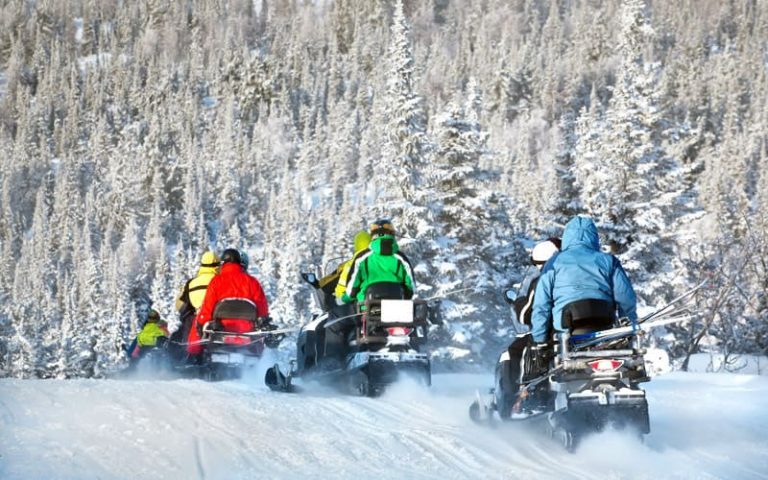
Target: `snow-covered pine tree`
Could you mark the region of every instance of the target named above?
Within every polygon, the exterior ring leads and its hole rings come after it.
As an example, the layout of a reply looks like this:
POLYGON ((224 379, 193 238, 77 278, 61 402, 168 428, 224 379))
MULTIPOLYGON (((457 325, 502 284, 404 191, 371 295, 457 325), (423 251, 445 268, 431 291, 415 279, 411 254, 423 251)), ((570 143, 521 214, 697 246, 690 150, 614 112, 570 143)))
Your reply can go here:
MULTIPOLYGON (((435 240, 434 256, 431 260, 435 278, 431 280, 437 295, 464 288, 473 290, 452 295, 442 301, 441 311, 448 328, 441 332, 442 341, 454 347, 473 350, 476 354, 488 346, 485 340, 497 341, 499 336, 487 336, 488 330, 504 326, 504 322, 489 324, 491 319, 502 319, 506 316, 497 291, 498 286, 508 283, 510 273, 508 231, 509 220, 503 207, 503 198, 482 186, 493 180, 494 174, 480 167, 482 157, 491 154, 487 146, 487 132, 481 127, 478 117, 482 102, 474 82, 469 81, 467 101, 464 107, 452 104, 433 120, 436 149, 433 156, 435 167, 429 170, 436 193, 435 202, 431 206, 435 212, 435 221, 441 228, 435 240)), ((459 352, 450 348, 441 352, 447 359, 459 352)))
POLYGON ((644 56, 645 44, 653 31, 645 15, 645 6, 643 0, 624 0, 622 11, 622 34, 619 46, 622 62, 612 98, 601 119, 580 118, 579 143, 575 174, 582 192, 582 204, 586 212, 594 217, 608 247, 615 253, 621 253, 622 262, 646 300, 673 293, 669 281, 676 275, 673 263, 675 256, 674 239, 666 233, 681 212, 672 208, 683 194, 677 163, 665 152, 657 85, 657 65, 646 61, 644 56))
MULTIPOLYGON (((429 198, 429 189, 423 171, 431 146, 426 134, 426 122, 420 99, 413 89, 414 62, 411 48, 410 27, 404 13, 402 0, 396 0, 391 27, 390 42, 383 74, 387 92, 377 100, 377 119, 384 124, 380 159, 372 164, 374 186, 378 190, 369 212, 370 217, 391 217, 396 222, 399 233, 403 238, 402 247, 416 240, 415 247, 425 243, 432 230, 431 216, 426 204, 429 198)), ((411 249, 412 255, 419 259, 420 254, 411 249)))

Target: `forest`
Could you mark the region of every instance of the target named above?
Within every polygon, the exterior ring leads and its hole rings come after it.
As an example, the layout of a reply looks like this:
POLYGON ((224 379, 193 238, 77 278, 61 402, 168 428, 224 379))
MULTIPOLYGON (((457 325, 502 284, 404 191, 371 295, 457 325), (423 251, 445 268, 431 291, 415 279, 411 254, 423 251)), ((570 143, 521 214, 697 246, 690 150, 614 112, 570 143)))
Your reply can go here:
POLYGON ((241 248, 249 253, 252 272, 264 286, 275 322, 289 326, 305 324, 314 305, 298 273, 333 266, 352 255, 352 236, 378 217, 392 218, 400 245, 414 263, 418 295, 442 298, 430 345, 435 365, 448 369, 483 367, 494 361, 515 331, 501 290, 520 282, 530 267, 530 249, 537 240, 560 234, 569 217, 582 213, 596 220, 604 247, 620 258, 647 312, 707 279, 693 303, 694 320, 657 331, 652 339, 685 369, 690 354, 706 352, 732 356, 768 353, 768 3, 755 0, 315 0, 1 0, 0 5, 0 315, 0 376, 54 378, 103 377, 126 362, 122 348, 135 334, 151 305, 175 326, 174 297, 207 249, 241 248))

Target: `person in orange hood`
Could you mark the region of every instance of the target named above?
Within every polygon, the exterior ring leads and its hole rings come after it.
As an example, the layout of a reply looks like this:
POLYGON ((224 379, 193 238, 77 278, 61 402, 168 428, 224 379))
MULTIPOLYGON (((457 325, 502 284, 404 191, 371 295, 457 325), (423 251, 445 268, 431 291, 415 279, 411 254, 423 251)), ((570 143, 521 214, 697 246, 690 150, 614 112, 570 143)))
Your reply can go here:
MULTIPOLYGON (((227 249, 222 253, 221 260, 222 264, 220 273, 215 276, 209 283, 204 300, 199 312, 195 318, 195 325, 189 331, 187 350, 190 355, 199 355, 202 351, 202 345, 198 344, 202 327, 211 320, 215 306, 221 300, 227 298, 242 298, 250 300, 257 306, 257 317, 267 317, 269 313, 266 297, 258 280, 244 271, 241 265, 242 261, 240 253, 235 249, 227 249)), ((225 330, 242 333, 248 331, 252 326, 246 321, 234 319, 222 319, 221 323, 225 330)))

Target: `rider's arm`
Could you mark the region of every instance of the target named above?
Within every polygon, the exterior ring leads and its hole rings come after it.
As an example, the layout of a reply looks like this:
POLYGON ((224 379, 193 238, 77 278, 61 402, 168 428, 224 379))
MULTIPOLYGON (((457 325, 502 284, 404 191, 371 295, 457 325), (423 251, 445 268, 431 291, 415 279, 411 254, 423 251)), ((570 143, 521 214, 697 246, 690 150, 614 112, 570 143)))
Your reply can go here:
POLYGON ((181 289, 176 299, 175 306, 177 311, 180 312, 189 301, 189 290, 188 292, 189 284, 188 280, 181 289))
POLYGON ((350 303, 355 301, 357 293, 359 292, 363 281, 363 276, 361 273, 360 265, 365 259, 362 253, 369 250, 364 250, 356 255, 353 260, 345 293, 342 297, 342 301, 346 303, 350 303))
POLYGON ((341 299, 345 293, 351 267, 354 259, 351 259, 343 264, 343 267, 336 286, 334 293, 337 298, 341 299))
POLYGON ((531 321, 531 332, 535 342, 543 342, 547 341, 547 335, 550 329, 549 320, 551 316, 554 303, 552 291, 554 280, 554 271, 551 270, 542 274, 536 286, 534 299, 533 310, 531 321))
POLYGON ((403 284, 406 289, 409 296, 408 298, 412 297, 415 292, 415 282, 413 276, 413 270, 409 259, 402 252, 398 252, 395 256, 402 265, 403 275, 403 284))
POLYGON ((206 290, 206 293, 201 308, 196 320, 198 325, 203 325, 210 320, 216 303, 218 299, 217 289, 218 290, 218 277, 214 277, 210 282, 206 290))
POLYGON ((619 317, 628 317, 634 326, 637 320, 636 303, 636 295, 627 275, 617 258, 613 256, 613 271, 612 275, 613 293, 614 301, 618 307, 619 317))
POLYGON ((268 303, 264 292, 259 282, 254 277, 255 300, 254 298, 257 308, 257 312, 258 316, 263 317, 269 317, 268 303))

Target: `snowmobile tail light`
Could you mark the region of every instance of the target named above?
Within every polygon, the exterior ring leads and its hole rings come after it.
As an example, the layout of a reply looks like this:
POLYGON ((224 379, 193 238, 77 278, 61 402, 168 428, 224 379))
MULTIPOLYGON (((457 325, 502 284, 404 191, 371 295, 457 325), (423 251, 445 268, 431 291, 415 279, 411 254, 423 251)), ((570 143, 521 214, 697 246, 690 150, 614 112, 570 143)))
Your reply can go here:
POLYGON ((250 338, 246 336, 224 336, 223 340, 225 344, 244 345, 250 343, 250 338))
POLYGON ((405 336, 410 334, 412 330, 413 329, 402 327, 390 327, 386 329, 388 333, 388 335, 393 336, 405 336))
POLYGON ((610 372, 615 371, 621 367, 624 363, 624 360, 606 359, 601 360, 596 360, 588 363, 592 370, 596 372, 610 372))

